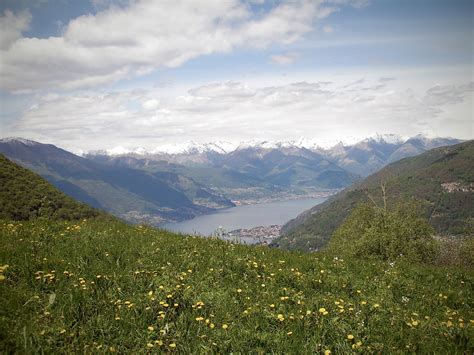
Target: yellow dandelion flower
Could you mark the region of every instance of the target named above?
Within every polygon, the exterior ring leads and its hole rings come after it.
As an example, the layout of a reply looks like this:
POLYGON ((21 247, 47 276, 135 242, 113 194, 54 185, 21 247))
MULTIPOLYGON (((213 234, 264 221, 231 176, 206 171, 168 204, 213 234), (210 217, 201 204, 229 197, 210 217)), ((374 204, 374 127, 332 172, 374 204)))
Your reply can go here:
POLYGON ((215 324, 213 323, 212 323, 208 326, 212 329, 216 328, 215 327, 215 324))
POLYGON ((222 327, 222 329, 225 329, 223 330, 228 329, 228 325, 227 324, 223 324, 222 327))
POLYGON ((4 281, 6 278, 4 275, 0 274, 0 281, 4 281))
POLYGON ((151 332, 154 331, 154 327, 152 326, 150 326, 146 329, 149 329, 147 330, 151 332))
POLYGON ((176 344, 174 343, 172 343, 168 345, 170 346, 168 347, 172 348, 176 348, 176 344))
POLYGON ((204 320, 204 318, 202 317, 198 317, 194 319, 199 322, 200 321, 204 320))
POLYGON ((149 348, 153 348, 154 345, 151 343, 147 343, 147 347, 149 348))
POLYGON ((324 354, 326 355, 330 355, 331 353, 331 351, 327 349, 324 351, 324 354))
POLYGON ((349 340, 353 340, 354 339, 354 335, 350 334, 348 335, 347 336, 348 341, 349 340))
POLYGON ((242 289, 237 289, 237 292, 240 293, 242 292, 242 289))

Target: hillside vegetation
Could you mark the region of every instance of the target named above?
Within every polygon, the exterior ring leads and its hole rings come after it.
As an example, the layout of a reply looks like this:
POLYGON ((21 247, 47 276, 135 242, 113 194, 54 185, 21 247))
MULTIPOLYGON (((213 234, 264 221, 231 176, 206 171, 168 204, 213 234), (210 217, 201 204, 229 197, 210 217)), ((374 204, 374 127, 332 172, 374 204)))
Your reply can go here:
POLYGON ((0 219, 23 220, 28 220, 33 218, 42 217, 54 220, 59 219, 74 220, 99 216, 99 211, 78 202, 63 193, 39 176, 27 169, 21 167, 7 159, 6 157, 0 154, 0 219))
POLYGON ((434 149, 415 157, 409 158, 393 163, 362 181, 337 194, 322 204, 314 207, 286 224, 283 228, 284 235, 274 243, 282 248, 293 249, 313 250, 323 248, 328 242, 331 235, 357 205, 362 202, 368 202, 383 206, 383 185, 388 205, 395 206, 399 200, 415 199, 421 201, 424 216, 438 235, 473 235, 474 203, 474 140, 452 146, 434 149))
POLYGON ((474 349, 474 274, 472 269, 460 269, 377 260, 346 258, 327 252, 308 254, 232 244, 220 240, 186 237, 140 226, 131 226, 118 222, 83 221, 71 223, 37 220, 28 222, 0 222, 0 352, 45 353, 138 353, 161 352, 192 353, 267 352, 290 353, 387 353, 391 352, 450 353, 472 353, 474 349))

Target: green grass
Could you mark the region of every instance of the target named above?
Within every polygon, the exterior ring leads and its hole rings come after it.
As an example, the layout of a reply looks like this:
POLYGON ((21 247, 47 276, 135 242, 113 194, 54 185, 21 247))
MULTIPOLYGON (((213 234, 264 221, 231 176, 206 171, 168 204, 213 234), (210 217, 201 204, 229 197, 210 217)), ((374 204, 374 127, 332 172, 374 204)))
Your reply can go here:
POLYGON ((474 274, 472 270, 394 263, 336 259, 327 252, 308 254, 230 244, 222 241, 180 236, 150 228, 129 226, 119 222, 52 222, 37 220, 28 222, 0 222, 0 352, 41 353, 98 353, 114 351, 132 353, 163 352, 232 352, 324 353, 326 349, 334 353, 401 352, 472 353, 474 349, 474 289, 474 274))

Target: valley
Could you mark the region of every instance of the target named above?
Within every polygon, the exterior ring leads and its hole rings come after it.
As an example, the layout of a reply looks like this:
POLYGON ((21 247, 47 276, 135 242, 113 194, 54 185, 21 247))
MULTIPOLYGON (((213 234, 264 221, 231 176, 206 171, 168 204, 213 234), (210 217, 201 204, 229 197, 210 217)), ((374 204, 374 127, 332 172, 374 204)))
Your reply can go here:
MULTIPOLYGON (((340 143, 331 147, 321 147, 313 140, 282 142, 257 141, 234 144, 219 142, 202 144, 192 143, 181 146, 167 146, 148 151, 144 149, 114 149, 102 151, 92 151, 79 156, 50 144, 45 144, 19 138, 5 138, 0 140, 0 152, 17 163, 38 173, 68 195, 91 206, 105 210, 126 221, 133 223, 143 223, 158 226, 171 222, 185 221, 238 205, 253 205, 312 198, 326 197, 350 185, 395 160, 415 155, 437 146, 458 143, 458 139, 416 137, 405 139, 391 135, 370 137, 355 144, 340 143)), ((246 228, 243 224, 234 228, 246 228)), ((282 224, 288 221, 277 221, 282 224)))

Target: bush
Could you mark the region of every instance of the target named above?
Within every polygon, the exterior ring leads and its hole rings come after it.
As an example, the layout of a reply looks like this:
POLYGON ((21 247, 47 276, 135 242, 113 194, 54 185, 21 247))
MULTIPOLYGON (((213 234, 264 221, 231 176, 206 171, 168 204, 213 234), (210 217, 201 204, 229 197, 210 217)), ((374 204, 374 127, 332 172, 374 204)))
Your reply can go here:
POLYGON ((367 204, 359 205, 333 235, 330 244, 330 248, 341 254, 363 257, 373 257, 384 260, 392 260, 402 257, 409 259, 410 261, 425 262, 433 261, 438 253, 438 244, 432 237, 433 229, 420 215, 418 206, 414 203, 399 204, 393 211, 383 208, 374 207, 367 204))

